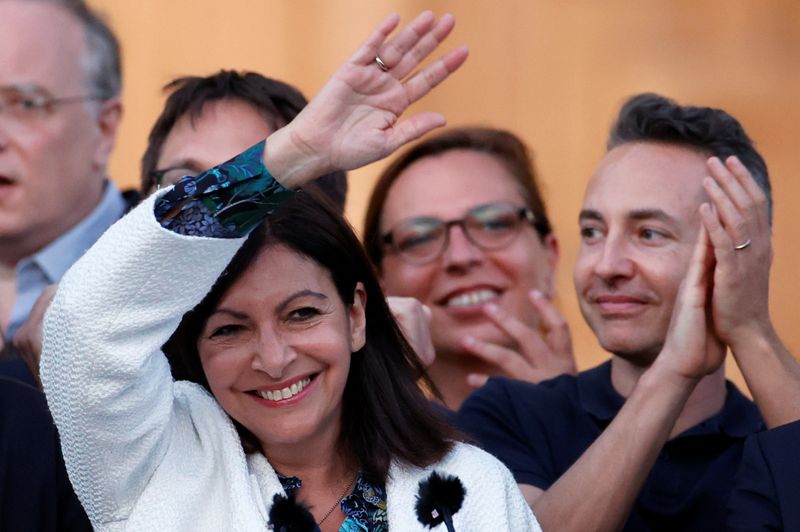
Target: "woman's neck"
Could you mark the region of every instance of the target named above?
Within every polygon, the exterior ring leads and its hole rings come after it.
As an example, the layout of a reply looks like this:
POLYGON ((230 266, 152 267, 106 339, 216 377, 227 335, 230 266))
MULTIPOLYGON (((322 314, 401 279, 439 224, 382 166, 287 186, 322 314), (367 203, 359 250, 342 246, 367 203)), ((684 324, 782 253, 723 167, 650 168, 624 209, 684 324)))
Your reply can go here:
POLYGON ((346 451, 341 434, 341 424, 319 431, 301 441, 279 442, 261 442, 263 452, 274 469, 282 475, 287 476, 295 476, 303 480, 305 485, 306 479, 338 479, 339 475, 349 469, 355 461, 351 459, 349 451, 346 451))
POLYGON ((352 486, 358 471, 358 462, 342 442, 339 431, 334 433, 318 435, 305 441, 282 444, 269 444, 262 442, 262 450, 275 471, 284 476, 298 477, 303 484, 297 492, 298 500, 308 507, 317 522, 325 520, 322 530, 337 530, 345 517, 336 504, 347 494, 343 491, 352 486))

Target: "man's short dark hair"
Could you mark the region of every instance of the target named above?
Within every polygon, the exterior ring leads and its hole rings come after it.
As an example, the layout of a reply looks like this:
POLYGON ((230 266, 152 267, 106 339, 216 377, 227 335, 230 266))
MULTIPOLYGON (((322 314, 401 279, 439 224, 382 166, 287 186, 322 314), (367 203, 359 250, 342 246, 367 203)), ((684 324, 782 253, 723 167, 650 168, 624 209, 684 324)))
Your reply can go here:
MULTIPOLYGON (((300 91, 288 84, 251 72, 221 71, 206 77, 190 76, 177 78, 164 87, 164 91, 169 93, 163 110, 150 131, 147 148, 142 159, 141 192, 146 195, 155 185, 154 172, 165 141, 177 121, 186 114, 193 120, 200 116, 206 103, 227 100, 240 101, 249 104, 259 111, 271 129, 276 130, 288 124, 307 105, 307 100, 300 91)), ((347 188, 346 173, 338 171, 321 177, 314 181, 317 188, 337 205, 340 211, 344 210, 347 188)))
POLYGON ((723 160, 734 154, 748 169, 767 197, 770 223, 772 219, 772 194, 766 163, 741 125, 735 118, 723 110, 708 107, 683 106, 667 98, 653 93, 644 93, 633 96, 624 103, 614 124, 611 129, 607 145, 608 151, 627 142, 656 142, 672 144, 689 148, 710 156, 716 156, 723 160))

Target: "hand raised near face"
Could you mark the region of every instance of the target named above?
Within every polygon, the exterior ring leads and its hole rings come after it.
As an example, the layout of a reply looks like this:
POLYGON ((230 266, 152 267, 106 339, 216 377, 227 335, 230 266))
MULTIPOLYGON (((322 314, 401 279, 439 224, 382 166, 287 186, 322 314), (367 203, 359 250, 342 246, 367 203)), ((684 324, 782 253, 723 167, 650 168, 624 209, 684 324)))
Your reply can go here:
POLYGON ((337 169, 353 169, 387 156, 406 143, 446 123, 440 113, 421 112, 401 120, 401 116, 412 103, 416 102, 444 80, 466 60, 467 50, 463 45, 445 54, 430 65, 415 72, 423 60, 431 54, 453 29, 455 21, 449 13, 437 21, 433 13, 426 10, 391 39, 386 40, 399 23, 399 16, 391 15, 382 22, 347 61, 341 66, 302 112, 286 127, 272 135, 265 156, 268 168, 285 186, 297 186, 313 178, 337 169), (380 57, 382 66, 375 60, 380 57))
POLYGON ((729 157, 724 163, 713 156, 707 163, 711 176, 704 181, 704 186, 712 202, 713 207, 706 205, 700 211, 703 223, 710 237, 716 262, 713 283, 712 313, 717 333, 723 341, 733 348, 741 341, 767 330, 771 330, 768 305, 769 271, 772 259, 771 231, 767 198, 745 166, 735 157, 729 157))
MULTIPOLYGON (((510 348, 479 340, 473 337, 466 338, 463 345, 472 354, 497 367, 505 375, 515 379, 528 381, 537 383, 564 374, 576 374, 576 368, 571 341, 571 334, 567 323, 552 303, 541 292, 534 290, 529 295, 530 300, 539 316, 541 329, 527 325, 497 305, 487 305, 484 309, 485 315, 511 338, 517 349, 510 348)), ((490 376, 483 374, 471 374, 468 378, 470 386, 481 387, 490 376)))
POLYGON ((386 300, 392 314, 399 325, 408 342, 417 354, 424 367, 430 366, 435 361, 435 352, 432 341, 430 324, 431 318, 431 309, 416 299, 410 297, 388 296, 386 300))
MULTIPOLYGON (((669 374, 689 383, 695 383, 705 376, 717 370, 724 361, 726 349, 716 334, 711 318, 710 300, 715 267, 714 252, 705 229, 701 227, 686 276, 681 284, 673 310, 669 327, 663 348, 651 369, 658 371, 667 370, 669 374)), ((709 208, 708 204, 704 204, 701 208, 709 208)))

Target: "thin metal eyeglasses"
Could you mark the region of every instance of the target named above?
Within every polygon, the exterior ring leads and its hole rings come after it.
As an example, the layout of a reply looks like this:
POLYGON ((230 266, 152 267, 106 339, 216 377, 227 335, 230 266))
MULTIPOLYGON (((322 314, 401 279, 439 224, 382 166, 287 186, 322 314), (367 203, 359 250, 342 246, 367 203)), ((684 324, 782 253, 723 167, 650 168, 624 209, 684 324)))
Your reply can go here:
POLYGON ((0 86, 0 115, 5 115, 11 120, 19 124, 28 124, 53 111, 56 106, 91 100, 101 101, 107 99, 97 95, 82 95, 56 98, 51 96, 42 88, 35 85, 11 85, 7 86, 0 86))
POLYGON ((416 217, 403 221, 381 237, 382 244, 388 246, 404 260, 410 263, 419 265, 429 263, 440 257, 449 244, 450 227, 459 226, 469 241, 483 250, 498 250, 511 244, 525 223, 535 224, 535 215, 531 209, 504 203, 492 203, 478 206, 469 210, 463 218, 446 221, 433 217, 416 217))

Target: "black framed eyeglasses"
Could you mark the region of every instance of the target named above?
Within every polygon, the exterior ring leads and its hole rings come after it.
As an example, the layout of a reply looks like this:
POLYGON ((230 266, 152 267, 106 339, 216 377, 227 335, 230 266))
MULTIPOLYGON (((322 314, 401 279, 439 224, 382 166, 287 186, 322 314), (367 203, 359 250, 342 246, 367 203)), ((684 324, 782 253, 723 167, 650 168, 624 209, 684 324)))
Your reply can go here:
POLYGON ((510 245, 519 233, 525 223, 534 224, 535 216, 532 210, 526 207, 520 207, 505 203, 492 203, 478 206, 469 210, 463 218, 446 221, 433 217, 418 217, 405 220, 401 222, 381 237, 381 243, 389 247, 403 259, 414 264, 423 264, 431 262, 440 257, 448 245, 451 226, 459 226, 469 241, 483 250, 498 250, 510 245))

